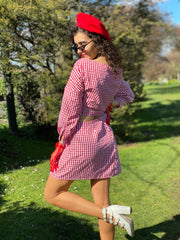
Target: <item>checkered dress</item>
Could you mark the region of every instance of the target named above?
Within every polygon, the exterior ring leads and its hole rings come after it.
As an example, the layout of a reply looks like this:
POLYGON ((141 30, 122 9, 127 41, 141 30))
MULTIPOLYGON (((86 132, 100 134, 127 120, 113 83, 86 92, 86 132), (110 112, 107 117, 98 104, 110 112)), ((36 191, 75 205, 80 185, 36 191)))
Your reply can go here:
POLYGON ((112 74, 109 66, 89 59, 82 58, 75 63, 67 84, 65 88, 58 122, 58 130, 60 138, 63 136, 63 143, 66 147, 63 152, 58 162, 58 169, 54 172, 50 173, 53 178, 68 180, 83 179, 99 179, 112 177, 120 173, 121 169, 117 148, 112 129, 106 122, 106 115, 105 110, 114 98, 118 101, 121 107, 125 104, 133 101, 134 95, 128 84, 123 80, 121 70, 117 77, 112 74), (90 116, 101 116, 100 118, 86 122, 80 122, 79 119, 81 115, 90 116))

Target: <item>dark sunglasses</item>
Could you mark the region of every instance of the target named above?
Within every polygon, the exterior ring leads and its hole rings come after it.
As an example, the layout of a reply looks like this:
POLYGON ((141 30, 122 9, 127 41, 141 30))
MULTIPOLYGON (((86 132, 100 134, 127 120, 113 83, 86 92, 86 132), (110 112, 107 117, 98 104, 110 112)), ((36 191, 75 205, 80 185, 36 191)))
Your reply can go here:
POLYGON ((78 45, 77 44, 73 44, 72 47, 73 50, 77 52, 78 50, 83 51, 84 51, 85 47, 94 40, 91 40, 85 44, 82 45, 78 47, 78 45))

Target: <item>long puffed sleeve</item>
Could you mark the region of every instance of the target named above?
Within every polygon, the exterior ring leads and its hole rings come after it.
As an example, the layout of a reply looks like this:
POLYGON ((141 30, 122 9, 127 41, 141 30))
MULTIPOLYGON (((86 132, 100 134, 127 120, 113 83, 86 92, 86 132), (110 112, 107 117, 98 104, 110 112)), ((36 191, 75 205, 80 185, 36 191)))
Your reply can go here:
POLYGON ((124 105, 129 102, 132 102, 134 99, 134 94, 130 87, 130 86, 127 82, 122 79, 121 78, 121 82, 119 90, 115 96, 115 101, 116 99, 119 103, 119 106, 120 108, 124 105))
POLYGON ((63 145, 66 145, 69 141, 71 137, 71 136, 75 130, 77 124, 82 110, 82 99, 84 90, 83 77, 81 72, 81 68, 78 64, 78 60, 74 66, 66 86, 64 90, 64 94, 63 96, 61 108, 58 121, 58 127, 59 139, 63 138, 63 145))

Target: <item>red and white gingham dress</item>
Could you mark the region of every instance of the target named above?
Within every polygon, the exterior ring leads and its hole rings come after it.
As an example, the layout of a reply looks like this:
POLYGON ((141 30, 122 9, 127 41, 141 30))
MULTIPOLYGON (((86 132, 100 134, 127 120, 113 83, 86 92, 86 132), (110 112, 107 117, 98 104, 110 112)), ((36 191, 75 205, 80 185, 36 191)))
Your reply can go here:
POLYGON ((127 82, 125 82, 122 78, 121 70, 116 78, 112 73, 109 66, 89 59, 82 58, 75 63, 67 84, 65 88, 58 122, 58 130, 60 138, 63 136, 63 143, 66 147, 63 152, 58 162, 58 169, 54 172, 50 172, 51 176, 57 179, 67 180, 84 179, 96 179, 109 178, 118 174, 121 172, 121 168, 117 148, 112 129, 106 122, 106 115, 105 111, 114 98, 118 100, 121 107, 128 102, 132 102, 134 98, 134 95, 127 82), (90 116, 101 116, 100 118, 86 122, 80 122, 79 119, 81 115, 90 116))

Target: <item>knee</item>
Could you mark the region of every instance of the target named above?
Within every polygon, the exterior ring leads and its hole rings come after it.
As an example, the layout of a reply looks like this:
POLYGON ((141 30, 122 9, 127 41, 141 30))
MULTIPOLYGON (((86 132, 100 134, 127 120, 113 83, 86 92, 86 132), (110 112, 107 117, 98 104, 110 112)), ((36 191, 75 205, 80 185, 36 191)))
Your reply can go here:
POLYGON ((55 194, 52 194, 51 191, 50 193, 46 187, 44 190, 44 198, 49 204, 54 205, 55 203, 55 194))
POLYGON ((53 205, 58 205, 61 200, 60 194, 67 191, 73 181, 59 180, 52 178, 54 177, 49 176, 49 177, 46 184, 44 191, 44 197, 47 202, 53 205))
POLYGON ((61 203, 61 194, 62 194, 67 191, 65 190, 58 191, 54 191, 50 190, 49 192, 49 189, 45 187, 44 194, 44 199, 50 204, 55 206, 59 206, 61 203))
POLYGON ((44 191, 44 198, 47 202, 51 204, 51 199, 46 189, 44 191))

